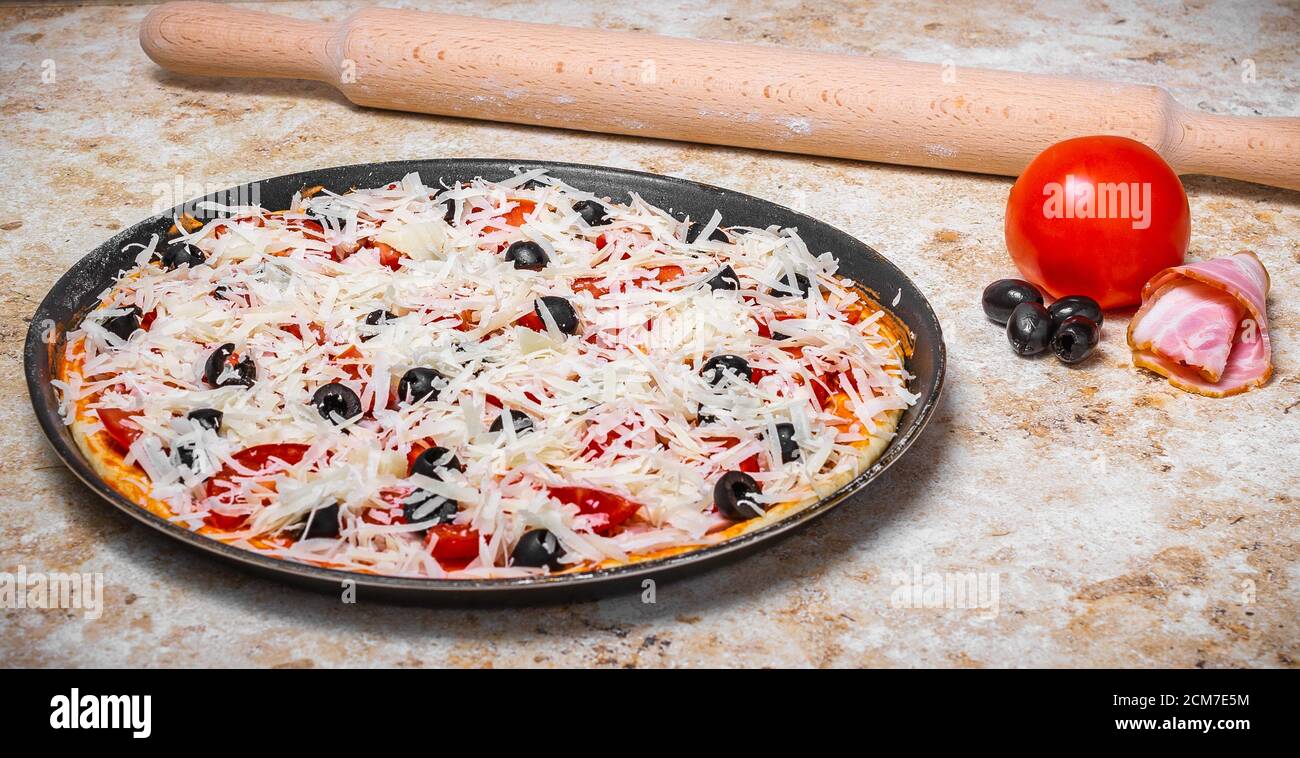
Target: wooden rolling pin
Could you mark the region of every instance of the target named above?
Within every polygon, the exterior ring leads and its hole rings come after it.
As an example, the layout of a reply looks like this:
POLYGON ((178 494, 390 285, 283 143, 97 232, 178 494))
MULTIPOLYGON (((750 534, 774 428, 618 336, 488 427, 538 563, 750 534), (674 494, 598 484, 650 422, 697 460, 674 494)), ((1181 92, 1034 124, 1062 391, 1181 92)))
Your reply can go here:
POLYGON ((312 22, 202 2, 169 2, 151 11, 141 27, 140 41, 148 56, 165 68, 186 74, 313 79, 333 84, 355 103, 380 108, 1014 176, 1043 148, 1067 137, 1112 133, 1137 139, 1156 149, 1179 173, 1208 174, 1300 190, 1300 118, 1228 117, 1186 110, 1160 87, 964 68, 781 48, 378 8, 364 9, 337 23, 312 22))

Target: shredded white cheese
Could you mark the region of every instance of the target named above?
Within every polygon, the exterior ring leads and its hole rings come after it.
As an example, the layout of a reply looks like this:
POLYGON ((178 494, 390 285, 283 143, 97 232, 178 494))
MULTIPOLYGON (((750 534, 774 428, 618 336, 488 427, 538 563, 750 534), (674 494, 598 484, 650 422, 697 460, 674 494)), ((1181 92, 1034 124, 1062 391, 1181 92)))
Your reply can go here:
POLYGON ((77 402, 90 397, 92 409, 127 411, 140 433, 123 453, 150 478, 153 493, 189 528, 222 523, 223 538, 289 558, 390 574, 438 577, 512 576, 543 571, 509 566, 511 550, 525 530, 545 527, 559 538, 567 564, 625 559, 634 553, 705 541, 729 523, 713 509, 713 484, 726 470, 752 469, 765 503, 805 501, 862 463, 855 444, 881 433, 876 418, 914 403, 897 345, 876 314, 858 320, 860 296, 829 253, 813 256, 794 229, 729 227, 729 243, 707 238, 724 220, 715 212, 689 244, 686 223, 634 195, 627 205, 608 202, 533 170, 500 184, 479 180, 431 189, 415 173, 382 188, 316 195, 279 214, 248 206, 167 241, 153 240, 68 341, 70 358, 81 357, 81 368, 56 384, 69 424, 77 402), (435 559, 452 537, 404 519, 400 500, 415 487, 459 504, 453 526, 477 537, 477 551, 455 562, 435 559), (584 487, 624 498, 641 508, 616 529, 600 529, 605 518, 549 495, 551 487, 584 487), (253 386, 211 387, 202 376, 208 355, 227 342, 257 367, 253 386), (317 387, 339 381, 358 395, 365 414, 337 423, 323 418, 310 401, 317 387), (397 401, 397 383, 407 370, 430 367, 448 379, 437 398, 412 404, 397 401), (440 479, 408 474, 407 455, 434 444, 453 450, 465 471, 448 470, 440 479), (706 360, 723 353, 743 356, 762 378, 710 385, 700 374, 706 360), (300 445, 274 475, 258 477, 241 463, 240 450, 271 443, 300 445), (169 245, 193 244, 207 256, 204 264, 165 271, 153 254, 169 245), (539 271, 516 269, 503 255, 509 243, 536 241, 550 261, 539 271), (305 524, 329 504, 340 507, 340 536, 302 540, 305 524), (533 304, 542 296, 562 296, 578 316, 577 334, 567 335, 554 314, 533 304), (103 325, 134 307, 152 321, 124 341, 103 325), (792 423, 801 457, 784 464, 776 437, 778 423, 792 423), (533 429, 489 431, 503 407, 529 416, 533 429), (588 226, 573 203, 594 198, 606 207, 607 224, 588 226), (225 415, 219 432, 203 429, 185 416, 196 408, 215 408, 225 415), (705 282, 724 265, 735 270, 741 289, 712 291, 705 282), (791 290, 797 274, 815 283, 806 299, 791 290), (393 316, 371 326, 364 319, 376 310, 393 316), (181 446, 191 453, 189 466, 178 460, 181 446))

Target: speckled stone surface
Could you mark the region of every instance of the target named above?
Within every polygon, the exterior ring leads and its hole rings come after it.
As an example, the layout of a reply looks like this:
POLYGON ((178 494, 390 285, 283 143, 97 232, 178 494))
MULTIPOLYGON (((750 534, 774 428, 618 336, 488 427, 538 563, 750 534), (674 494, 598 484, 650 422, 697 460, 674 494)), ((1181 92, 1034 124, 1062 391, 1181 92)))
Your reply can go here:
MULTIPOLYGON (((1130 367, 1122 315, 1107 322, 1100 357, 1072 370, 1051 360, 1017 360, 977 307, 983 284, 1014 272, 1004 249, 1001 218, 1011 180, 356 109, 323 84, 185 78, 159 71, 138 49, 135 30, 146 6, 0 7, 0 171, 6 190, 0 202, 0 570, 101 572, 105 583, 103 616, 89 621, 77 610, 0 609, 0 663, 7 665, 212 666, 1295 666, 1300 664, 1300 350, 1300 194, 1202 177, 1186 179, 1193 214, 1192 259, 1253 248, 1271 271, 1276 377, 1262 390, 1220 401, 1185 395, 1130 367), (799 208, 853 233, 892 259, 922 287, 942 320, 951 360, 947 389, 936 419, 910 455, 864 494, 772 550, 694 578, 659 586, 653 605, 636 596, 559 607, 466 611, 344 603, 249 575, 193 554, 97 500, 60 464, 39 434, 22 380, 21 343, 35 305, 68 266, 117 230, 150 214, 162 185, 181 177, 212 189, 317 166, 443 155, 582 161, 666 173, 729 187, 799 208), (984 584, 974 598, 926 596, 934 582, 967 574, 984 584)), ((924 61, 1115 78, 1165 85, 1186 104, 1217 113, 1300 115, 1300 12, 1295 3, 1138 2, 946 3, 612 2, 582 13, 562 0, 435 4, 444 11, 903 57, 924 61)), ((267 10, 337 19, 356 3, 262 3, 267 10)))

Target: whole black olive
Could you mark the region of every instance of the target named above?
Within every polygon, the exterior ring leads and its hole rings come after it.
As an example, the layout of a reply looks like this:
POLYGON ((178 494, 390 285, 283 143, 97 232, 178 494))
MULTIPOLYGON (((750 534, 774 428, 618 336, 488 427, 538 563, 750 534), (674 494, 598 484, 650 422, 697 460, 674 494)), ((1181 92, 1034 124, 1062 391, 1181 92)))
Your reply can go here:
POLYGON ((508 415, 511 421, 516 435, 532 431, 534 427, 534 422, 529 416, 521 411, 511 409, 505 411, 494 420, 489 428, 489 432, 502 432, 504 427, 503 419, 508 415))
POLYGON ((1053 331, 1053 324, 1047 309, 1039 302, 1021 302, 1012 312, 1006 326, 1007 337, 1014 351, 1021 356, 1029 356, 1038 354, 1046 350, 1053 331))
MULTIPOLYGON (((398 317, 391 312, 383 309, 377 309, 367 314, 364 319, 365 324, 372 327, 378 327, 391 321, 398 317)), ((367 341, 376 335, 373 331, 371 333, 363 334, 359 337, 363 341, 367 341)))
POLYGON ((233 362, 235 347, 233 343, 226 343, 214 350, 205 362, 204 379, 212 387, 242 386, 250 387, 256 382, 256 369, 250 355, 237 362, 233 362))
POLYGON ((106 330, 125 341, 136 331, 141 329, 141 310, 136 306, 130 306, 128 313, 111 317, 103 320, 101 324, 106 330))
POLYGON ((983 292, 983 309, 988 318, 999 324, 1006 324, 1016 306, 1023 302, 1043 303, 1043 296, 1032 284, 1018 279, 1002 279, 989 284, 983 292))
POLYGON ((798 296, 806 299, 809 296, 812 286, 810 279, 806 275, 796 273, 794 275, 794 282, 792 287, 789 274, 784 275, 778 280, 782 286, 780 289, 774 288, 769 291, 769 294, 780 297, 786 297, 793 296, 791 290, 796 290, 798 296))
POLYGON ((222 412, 218 410, 209 408, 200 408, 192 411, 187 414, 187 418, 195 422, 200 426, 215 432, 219 432, 224 417, 222 412))
POLYGON ((701 375, 710 386, 718 386, 723 380, 724 373, 747 382, 752 382, 752 372, 747 360, 739 356, 728 354, 721 354, 708 359, 701 370, 701 375))
POLYGON ((424 489, 416 488, 402 500, 402 513, 407 523, 427 523, 431 526, 453 522, 459 510, 458 503, 448 498, 431 493, 424 489))
POLYGON ((196 455, 195 446, 190 443, 182 443, 176 447, 173 453, 173 460, 178 466, 193 470, 195 465, 196 455))
POLYGON ((507 249, 504 260, 513 261, 515 269, 539 271, 547 266, 549 262, 549 257, 540 245, 534 242, 525 240, 512 243, 507 249))
POLYGON ((364 319, 364 323, 371 326, 377 326, 390 322, 398 317, 391 312, 384 309, 378 309, 368 313, 364 319))
POLYGON ((588 200, 582 200, 573 204, 573 208, 583 219, 590 226, 602 226, 607 225, 610 221, 606 207, 596 201, 588 200))
POLYGON ((761 491, 756 481, 747 473, 740 471, 729 471, 722 475, 715 485, 714 494, 715 505, 720 513, 733 520, 743 521, 763 515, 765 508, 756 500, 761 491))
POLYGON ((511 553, 512 564, 516 566, 533 567, 539 568, 548 567, 554 570, 561 568, 560 557, 563 551, 558 539, 547 529, 534 529, 526 532, 522 535, 511 553))
POLYGON ((362 408, 360 400, 354 391, 345 385, 337 382, 332 382, 318 388, 313 394, 311 401, 323 418, 337 424, 344 420, 353 418, 362 414, 362 408))
POLYGON ((1069 364, 1079 363, 1091 355, 1099 341, 1101 328, 1098 323, 1082 315, 1074 315, 1063 320, 1052 336, 1050 345, 1053 352, 1062 362, 1069 364))
POLYGON ((535 301, 534 310, 538 317, 545 323, 545 318, 542 313, 542 307, 546 308, 557 327, 563 334, 574 335, 579 331, 579 321, 575 310, 568 300, 559 296, 543 296, 535 301))
POLYGON ((444 376, 432 368, 416 367, 405 372, 399 381, 398 390, 398 401, 403 404, 413 404, 427 399, 436 400, 448 381, 444 376))
POLYGON ((323 538, 336 538, 340 535, 339 512, 338 503, 327 506, 315 509, 309 516, 309 523, 305 529, 302 538, 306 539, 323 538))
POLYGON ((235 347, 233 343, 225 343, 213 351, 206 360, 203 376, 205 382, 213 386, 222 386, 217 382, 221 375, 231 362, 235 347))
POLYGON ((781 453, 781 459, 783 463, 799 460, 801 456, 801 451, 797 442, 794 438, 795 434, 795 428, 793 424, 789 423, 778 423, 776 426, 777 437, 781 453))
POLYGON ((186 243, 179 245, 171 245, 160 254, 160 261, 166 269, 173 270, 183 265, 195 267, 205 262, 206 256, 195 246, 186 243))
POLYGON ((443 480, 442 471, 446 469, 453 469, 463 472, 464 468, 460 461, 446 447, 433 447, 425 450, 418 456, 412 465, 411 474, 419 474, 439 481, 443 480))
POLYGON ((713 291, 722 290, 739 290, 739 284, 738 277, 731 265, 726 265, 706 281, 706 285, 713 291))
POLYGON ((1103 324, 1104 318, 1103 313, 1098 303, 1088 296, 1074 295, 1061 298, 1055 301, 1048 309, 1054 323, 1058 326, 1072 316, 1082 316, 1094 322, 1099 327, 1103 324))

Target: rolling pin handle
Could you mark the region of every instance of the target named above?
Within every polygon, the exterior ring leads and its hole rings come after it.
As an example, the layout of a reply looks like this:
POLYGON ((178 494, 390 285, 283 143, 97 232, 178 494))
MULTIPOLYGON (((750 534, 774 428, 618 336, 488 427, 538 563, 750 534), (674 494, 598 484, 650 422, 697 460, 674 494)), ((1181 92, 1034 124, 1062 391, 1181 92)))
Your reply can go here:
POLYGON ((1178 173, 1220 176, 1300 191, 1300 117, 1246 117, 1213 115, 1176 107, 1169 122, 1168 143, 1161 152, 1178 173))
POLYGON ((142 48, 153 61, 169 70, 192 75, 291 78, 308 79, 338 84, 340 74, 329 55, 329 44, 336 29, 336 25, 301 20, 263 12, 246 10, 208 2, 168 2, 153 9, 142 23, 139 36, 142 48))

